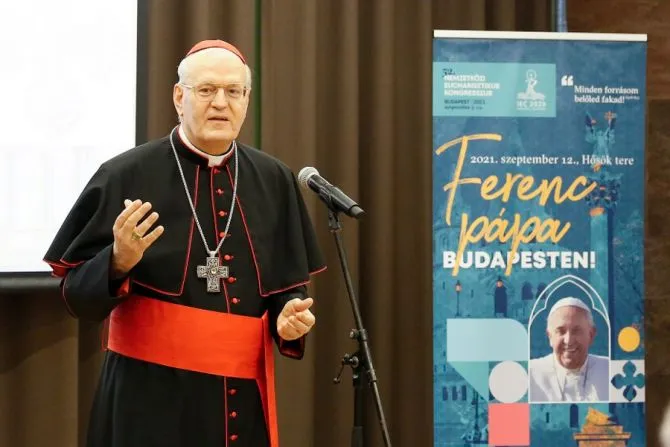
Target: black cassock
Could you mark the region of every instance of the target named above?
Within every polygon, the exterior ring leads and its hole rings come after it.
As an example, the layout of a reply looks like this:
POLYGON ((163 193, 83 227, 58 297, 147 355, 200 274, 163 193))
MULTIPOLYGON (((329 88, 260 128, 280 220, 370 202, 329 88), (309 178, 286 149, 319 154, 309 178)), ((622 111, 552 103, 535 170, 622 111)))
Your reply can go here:
MULTIPOLYGON (((209 167, 208 160, 188 147, 173 129, 173 139, 203 232, 212 250, 226 236, 220 252, 221 263, 229 267, 229 278, 222 280, 221 293, 207 293, 206 280, 196 277, 197 265, 204 265, 207 254, 190 209, 168 136, 132 149, 104 163, 88 183, 57 234, 45 257, 56 275, 62 276, 63 297, 69 311, 78 318, 97 321, 104 321, 116 306, 138 295, 207 310, 261 318, 268 311, 270 329, 282 355, 301 359, 304 351, 304 339, 288 342, 278 339, 275 320, 285 303, 295 297, 304 298, 310 275, 325 269, 308 214, 294 176, 290 169, 278 160, 258 150, 238 144, 239 179, 236 204, 228 235, 223 235, 232 199, 235 157, 227 156, 219 166, 209 167), (109 272, 113 240, 112 228, 115 220, 124 207, 124 199, 148 201, 160 216, 156 225, 164 225, 165 233, 145 252, 143 260, 121 281, 110 281, 109 272)), ((268 431, 258 387, 254 380, 225 377, 163 366, 127 357, 107 350, 92 410, 87 447, 209 447, 236 446, 260 447, 269 445, 268 431)))

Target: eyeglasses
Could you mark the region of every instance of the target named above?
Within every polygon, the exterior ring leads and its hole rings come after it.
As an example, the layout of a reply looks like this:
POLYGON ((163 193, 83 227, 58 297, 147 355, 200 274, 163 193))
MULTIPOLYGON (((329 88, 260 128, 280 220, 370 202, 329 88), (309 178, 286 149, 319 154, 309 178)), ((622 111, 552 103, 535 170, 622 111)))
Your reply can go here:
POLYGON ((223 89, 225 96, 230 100, 238 100, 246 96, 250 90, 250 88, 242 84, 219 85, 208 83, 199 84, 194 86, 181 83, 179 85, 193 90, 197 99, 201 101, 212 101, 218 93, 218 89, 223 89))

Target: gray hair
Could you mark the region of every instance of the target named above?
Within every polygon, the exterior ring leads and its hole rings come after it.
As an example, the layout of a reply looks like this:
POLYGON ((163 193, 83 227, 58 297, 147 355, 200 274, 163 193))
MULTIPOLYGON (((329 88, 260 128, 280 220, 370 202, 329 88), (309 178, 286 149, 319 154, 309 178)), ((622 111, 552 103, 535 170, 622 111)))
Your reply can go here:
MULTIPOLYGON (((190 56, 186 56, 179 64, 177 69, 177 73, 179 78, 178 83, 186 83, 186 80, 191 70, 191 64, 193 60, 190 56)), ((246 87, 251 88, 252 84, 252 80, 253 76, 250 67, 245 63, 246 79, 245 83, 246 87)), ((216 51, 229 51, 221 48, 207 48, 195 54, 204 53, 216 51)))
MULTIPOLYGON (((590 310, 586 310, 583 308, 579 306, 564 306, 567 307, 574 307, 578 309, 579 309, 586 314, 589 325, 593 328, 595 328, 595 322, 591 311, 590 310)), ((550 330, 550 323, 551 313, 547 318, 547 330, 550 330)))

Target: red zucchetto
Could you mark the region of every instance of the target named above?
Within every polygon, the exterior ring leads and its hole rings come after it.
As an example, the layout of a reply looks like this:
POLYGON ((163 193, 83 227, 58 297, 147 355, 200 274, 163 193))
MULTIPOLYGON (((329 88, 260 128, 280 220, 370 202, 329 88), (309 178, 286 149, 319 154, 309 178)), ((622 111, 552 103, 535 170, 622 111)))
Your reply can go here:
POLYGON ((199 42, 192 47, 186 55, 189 56, 199 51, 210 48, 221 48, 227 50, 231 52, 240 58, 246 66, 246 61, 244 57, 240 51, 236 47, 229 43, 222 40, 204 40, 199 42))

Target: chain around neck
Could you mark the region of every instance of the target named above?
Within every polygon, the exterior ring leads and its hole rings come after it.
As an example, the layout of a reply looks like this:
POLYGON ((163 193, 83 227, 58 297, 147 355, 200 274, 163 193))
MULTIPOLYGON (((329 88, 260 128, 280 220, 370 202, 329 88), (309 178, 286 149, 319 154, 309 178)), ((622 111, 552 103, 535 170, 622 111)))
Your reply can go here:
POLYGON ((192 211, 193 216, 204 245, 210 257, 215 256, 221 248, 228 234, 233 215, 237 193, 239 169, 238 151, 236 141, 233 139, 232 148, 235 165, 235 170, 232 199, 228 219, 224 231, 224 235, 216 248, 213 251, 209 248, 196 212, 194 203, 191 197, 189 190, 178 155, 173 140, 173 134, 177 128, 175 127, 171 133, 169 138, 173 152, 182 181, 187 198, 192 211))

